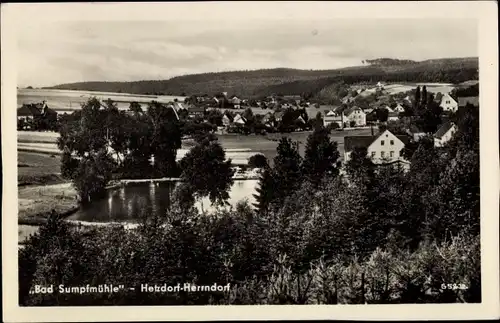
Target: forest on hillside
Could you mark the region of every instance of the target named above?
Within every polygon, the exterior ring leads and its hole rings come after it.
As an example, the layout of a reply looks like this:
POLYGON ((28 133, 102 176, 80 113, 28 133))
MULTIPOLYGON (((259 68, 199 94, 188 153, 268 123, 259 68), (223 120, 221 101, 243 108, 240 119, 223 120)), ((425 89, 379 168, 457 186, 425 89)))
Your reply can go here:
POLYGON ((241 71, 197 74, 180 76, 165 80, 148 80, 129 82, 84 82, 58 85, 50 88, 60 89, 131 93, 137 94, 174 95, 211 95, 224 91, 231 95, 250 98, 280 93, 287 95, 299 95, 308 92, 312 97, 328 86, 342 81, 347 84, 354 84, 362 82, 377 82, 381 80, 387 82, 435 82, 458 83, 473 79, 478 79, 478 58, 460 58, 456 59, 447 59, 431 60, 406 64, 397 60, 391 63, 390 59, 366 60, 375 64, 331 70, 303 70, 282 68, 276 69, 266 69, 251 71, 241 71))

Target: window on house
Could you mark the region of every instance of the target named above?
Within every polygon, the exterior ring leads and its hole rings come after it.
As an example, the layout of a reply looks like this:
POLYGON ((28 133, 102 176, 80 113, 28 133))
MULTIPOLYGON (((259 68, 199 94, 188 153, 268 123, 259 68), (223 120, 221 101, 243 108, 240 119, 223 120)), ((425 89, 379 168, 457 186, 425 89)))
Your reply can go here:
POLYGON ((372 153, 371 151, 371 156, 372 158, 375 157, 376 153, 374 150, 372 153))
POLYGON ((384 144, 384 140, 381 140, 381 144, 383 147, 384 144))
POLYGON ((385 156, 385 151, 382 151, 381 153, 381 157, 384 158, 385 156))
POLYGON ((394 145, 394 140, 390 140, 390 145, 394 145))
POLYGON ((393 158, 394 156, 394 151, 390 151, 390 157, 393 158))
POLYGON ((447 99, 446 104, 450 104, 450 101, 448 100, 447 99))

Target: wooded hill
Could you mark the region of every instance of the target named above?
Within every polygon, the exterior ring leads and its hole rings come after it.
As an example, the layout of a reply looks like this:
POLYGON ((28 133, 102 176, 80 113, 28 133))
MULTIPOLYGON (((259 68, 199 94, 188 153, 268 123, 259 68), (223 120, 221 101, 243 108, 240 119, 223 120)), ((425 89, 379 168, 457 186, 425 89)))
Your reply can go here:
POLYGON ((464 58, 435 59, 418 62, 385 58, 365 61, 365 65, 331 70, 304 70, 283 68, 196 74, 180 76, 165 80, 148 80, 128 82, 86 82, 63 84, 47 88, 58 89, 115 92, 142 94, 171 95, 199 95, 206 94, 211 95, 222 92, 243 97, 257 97, 280 93, 286 95, 298 95, 307 93, 313 96, 326 87, 341 81, 347 84, 354 84, 364 82, 435 82, 458 83, 473 79, 478 79, 478 58, 474 57, 464 58))

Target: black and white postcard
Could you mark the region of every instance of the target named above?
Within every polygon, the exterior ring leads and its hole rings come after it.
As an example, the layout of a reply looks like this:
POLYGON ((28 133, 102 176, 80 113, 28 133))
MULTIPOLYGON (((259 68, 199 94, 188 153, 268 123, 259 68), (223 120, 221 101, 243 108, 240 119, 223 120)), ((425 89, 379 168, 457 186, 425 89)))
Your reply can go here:
POLYGON ((3 193, 2 200, 4 321, 13 322, 270 319, 490 319, 500 316, 498 285, 499 164, 498 123, 498 34, 497 3, 492 1, 404 2, 218 2, 1 4, 2 88, 1 108, 3 193))

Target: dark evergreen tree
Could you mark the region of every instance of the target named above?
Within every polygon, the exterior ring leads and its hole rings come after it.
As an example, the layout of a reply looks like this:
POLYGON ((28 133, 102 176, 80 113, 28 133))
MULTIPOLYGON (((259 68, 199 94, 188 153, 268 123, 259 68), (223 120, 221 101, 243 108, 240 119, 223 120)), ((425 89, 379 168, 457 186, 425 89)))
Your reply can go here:
POLYGON ((340 155, 337 148, 337 142, 330 141, 330 133, 325 127, 317 127, 308 137, 305 150, 305 156, 302 165, 302 173, 305 179, 316 185, 320 183, 322 179, 326 176, 334 177, 338 175, 340 164, 338 161, 340 155))
POLYGON ((428 102, 427 90, 425 84, 422 89, 421 98, 422 105, 426 105, 428 102))
POLYGON ((271 204, 275 198, 276 190, 276 181, 274 173, 272 168, 267 164, 261 173, 258 186, 255 190, 257 194, 252 194, 257 202, 253 204, 259 214, 264 214, 268 211, 271 204))
POLYGON ((293 141, 287 137, 282 137, 277 148, 277 155, 274 160, 275 188, 275 203, 282 206, 286 198, 292 195, 292 193, 296 191, 300 185, 301 181, 301 167, 302 159, 298 151, 298 143, 293 141))
POLYGON ((419 109, 421 105, 421 95, 420 86, 417 86, 415 94, 415 107, 416 105, 417 109, 419 109))

